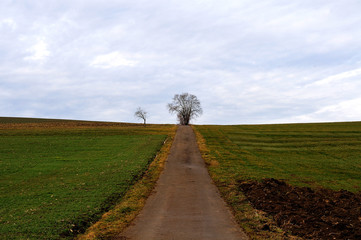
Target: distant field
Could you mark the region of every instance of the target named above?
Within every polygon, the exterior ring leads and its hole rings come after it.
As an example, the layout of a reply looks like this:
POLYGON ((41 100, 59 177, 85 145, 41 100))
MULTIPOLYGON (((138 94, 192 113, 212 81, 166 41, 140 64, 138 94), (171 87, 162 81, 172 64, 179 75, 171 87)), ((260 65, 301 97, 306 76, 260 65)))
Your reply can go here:
POLYGON ((264 125, 216 126, 194 126, 204 138, 209 151, 209 157, 220 163, 210 167, 210 171, 214 171, 221 181, 228 182, 232 179, 256 179, 269 178, 284 179, 293 184, 303 186, 323 187, 333 189, 344 189, 356 192, 361 190, 361 122, 342 123, 298 124, 264 125))
POLYGON ((76 231, 80 228, 86 228, 90 222, 95 220, 105 211, 112 207, 121 197, 124 193, 142 174, 154 157, 171 131, 175 131, 172 125, 150 125, 145 128, 140 125, 67 121, 19 119, 8 119, 0 118, 0 239, 46 239, 73 238, 72 231, 76 231))
POLYGON ((52 122, 60 122, 58 121, 64 122, 75 121, 73 120, 66 120, 50 119, 36 118, 32 118, 8 117, 0 117, 0 124, 3 123, 35 123, 52 122))

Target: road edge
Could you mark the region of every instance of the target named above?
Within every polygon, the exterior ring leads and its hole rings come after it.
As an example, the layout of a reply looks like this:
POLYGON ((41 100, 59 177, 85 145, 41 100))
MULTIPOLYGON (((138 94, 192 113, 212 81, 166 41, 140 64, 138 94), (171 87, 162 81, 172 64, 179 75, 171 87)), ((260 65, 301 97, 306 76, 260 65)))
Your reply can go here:
POLYGON ((243 193, 237 189, 235 184, 228 185, 221 181, 217 180, 222 178, 211 169, 219 167, 219 162, 212 155, 206 144, 206 141, 196 127, 192 125, 192 128, 196 136, 198 147, 205 162, 209 174, 215 185, 218 189, 221 196, 229 208, 237 223, 248 237, 251 239, 259 240, 268 239, 302 239, 293 236, 278 227, 274 220, 261 211, 253 208, 251 204, 243 193), (266 229, 265 226, 269 226, 266 229))
POLYGON ((176 124, 170 133, 164 142, 164 143, 160 150, 141 179, 130 188, 120 202, 111 210, 103 214, 101 219, 88 228, 84 234, 79 235, 74 239, 81 240, 110 239, 120 234, 132 221, 137 216, 144 206, 144 204, 154 188, 159 177, 164 168, 165 161, 168 157, 178 127, 176 124))

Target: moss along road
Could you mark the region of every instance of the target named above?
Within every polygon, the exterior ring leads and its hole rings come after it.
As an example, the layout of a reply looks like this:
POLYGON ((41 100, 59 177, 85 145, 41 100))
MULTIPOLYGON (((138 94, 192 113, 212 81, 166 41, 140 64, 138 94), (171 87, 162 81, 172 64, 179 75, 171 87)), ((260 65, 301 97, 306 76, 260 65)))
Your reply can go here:
POLYGON ((117 239, 224 239, 248 239, 235 222, 225 203, 221 198, 217 189, 210 178, 198 148, 193 130, 188 126, 180 126, 178 130, 169 156, 164 170, 152 194, 147 201, 144 208, 135 220, 117 239))

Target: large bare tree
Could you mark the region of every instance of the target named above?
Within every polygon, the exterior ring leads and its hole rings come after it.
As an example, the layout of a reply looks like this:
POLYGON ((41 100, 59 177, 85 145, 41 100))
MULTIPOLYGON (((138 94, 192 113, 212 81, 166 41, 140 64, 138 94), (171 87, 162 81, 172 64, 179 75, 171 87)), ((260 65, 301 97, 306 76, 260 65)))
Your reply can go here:
POLYGON ((184 93, 182 94, 175 94, 173 98, 173 102, 168 104, 168 108, 170 113, 176 113, 177 115, 178 120, 181 125, 188 125, 193 118, 200 116, 203 112, 200 102, 195 95, 184 93))
POLYGON ((143 120, 144 122, 144 126, 146 126, 146 122, 147 116, 148 113, 145 111, 140 107, 138 107, 134 115, 136 117, 143 120))

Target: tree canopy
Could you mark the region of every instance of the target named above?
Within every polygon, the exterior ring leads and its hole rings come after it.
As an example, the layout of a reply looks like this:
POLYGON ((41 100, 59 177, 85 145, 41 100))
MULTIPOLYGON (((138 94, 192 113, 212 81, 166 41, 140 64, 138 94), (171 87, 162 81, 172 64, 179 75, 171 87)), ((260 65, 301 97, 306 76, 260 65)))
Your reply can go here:
POLYGON ((193 118, 200 116, 203 112, 200 102, 195 95, 194 95, 187 93, 183 93, 181 94, 175 94, 173 98, 173 102, 168 104, 168 109, 171 114, 176 113, 177 115, 178 120, 181 125, 188 125, 193 118))

